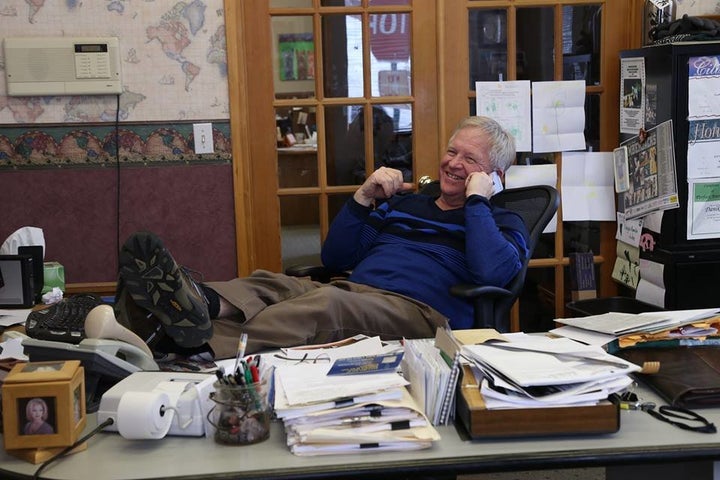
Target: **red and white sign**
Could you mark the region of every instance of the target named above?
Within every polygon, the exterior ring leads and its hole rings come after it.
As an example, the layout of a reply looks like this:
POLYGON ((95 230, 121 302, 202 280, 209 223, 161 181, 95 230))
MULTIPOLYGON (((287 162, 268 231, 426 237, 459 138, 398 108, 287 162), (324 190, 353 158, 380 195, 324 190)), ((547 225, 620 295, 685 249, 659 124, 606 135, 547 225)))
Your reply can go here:
MULTIPOLYGON (((370 15, 369 23, 371 52, 378 60, 396 62, 406 61, 410 56, 410 14, 406 13, 377 13, 370 15)), ((375 0, 374 4, 382 4, 385 2, 380 2, 375 0)))
POLYGON ((381 96, 410 96, 410 79, 409 72, 405 70, 383 70, 378 72, 379 78, 379 91, 381 96))

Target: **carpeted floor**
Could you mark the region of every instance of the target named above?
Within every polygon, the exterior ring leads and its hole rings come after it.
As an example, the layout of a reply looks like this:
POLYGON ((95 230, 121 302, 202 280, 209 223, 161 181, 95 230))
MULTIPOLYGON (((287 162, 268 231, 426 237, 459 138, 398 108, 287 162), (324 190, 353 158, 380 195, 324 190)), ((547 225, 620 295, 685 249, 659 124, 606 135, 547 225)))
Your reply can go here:
POLYGON ((283 270, 292 265, 320 265, 320 235, 318 226, 308 225, 301 225, 297 226, 282 226, 282 254, 283 270))

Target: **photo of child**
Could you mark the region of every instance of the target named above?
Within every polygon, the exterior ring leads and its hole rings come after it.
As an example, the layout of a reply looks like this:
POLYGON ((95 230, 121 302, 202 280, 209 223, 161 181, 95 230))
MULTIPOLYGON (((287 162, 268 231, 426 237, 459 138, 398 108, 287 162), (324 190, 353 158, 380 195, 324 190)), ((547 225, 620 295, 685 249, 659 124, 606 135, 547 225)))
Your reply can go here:
POLYGON ((27 421, 22 429, 21 434, 26 435, 49 434, 54 434, 55 432, 53 427, 48 421, 49 411, 47 402, 42 398, 37 397, 29 400, 26 405, 25 412, 27 421))

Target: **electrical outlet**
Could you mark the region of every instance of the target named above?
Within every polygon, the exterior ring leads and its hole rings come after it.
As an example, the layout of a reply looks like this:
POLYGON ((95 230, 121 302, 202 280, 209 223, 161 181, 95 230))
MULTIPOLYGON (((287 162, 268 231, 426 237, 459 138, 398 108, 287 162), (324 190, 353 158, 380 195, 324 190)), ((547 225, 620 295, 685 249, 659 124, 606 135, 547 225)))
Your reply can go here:
POLYGON ((201 124, 193 124, 194 142, 194 149, 196 154, 210 153, 214 153, 214 146, 212 130, 212 123, 203 123, 201 124))

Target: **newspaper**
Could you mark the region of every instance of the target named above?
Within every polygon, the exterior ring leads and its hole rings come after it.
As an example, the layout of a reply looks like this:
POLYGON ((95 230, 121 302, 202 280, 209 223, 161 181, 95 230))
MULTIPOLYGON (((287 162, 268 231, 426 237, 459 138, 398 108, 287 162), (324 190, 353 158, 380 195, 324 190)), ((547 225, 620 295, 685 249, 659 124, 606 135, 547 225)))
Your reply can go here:
POLYGON ((631 219, 645 215, 653 211, 670 209, 679 207, 677 180, 675 166, 672 119, 661 124, 621 144, 627 148, 629 180, 629 189, 622 194, 622 202, 626 218, 631 219))

